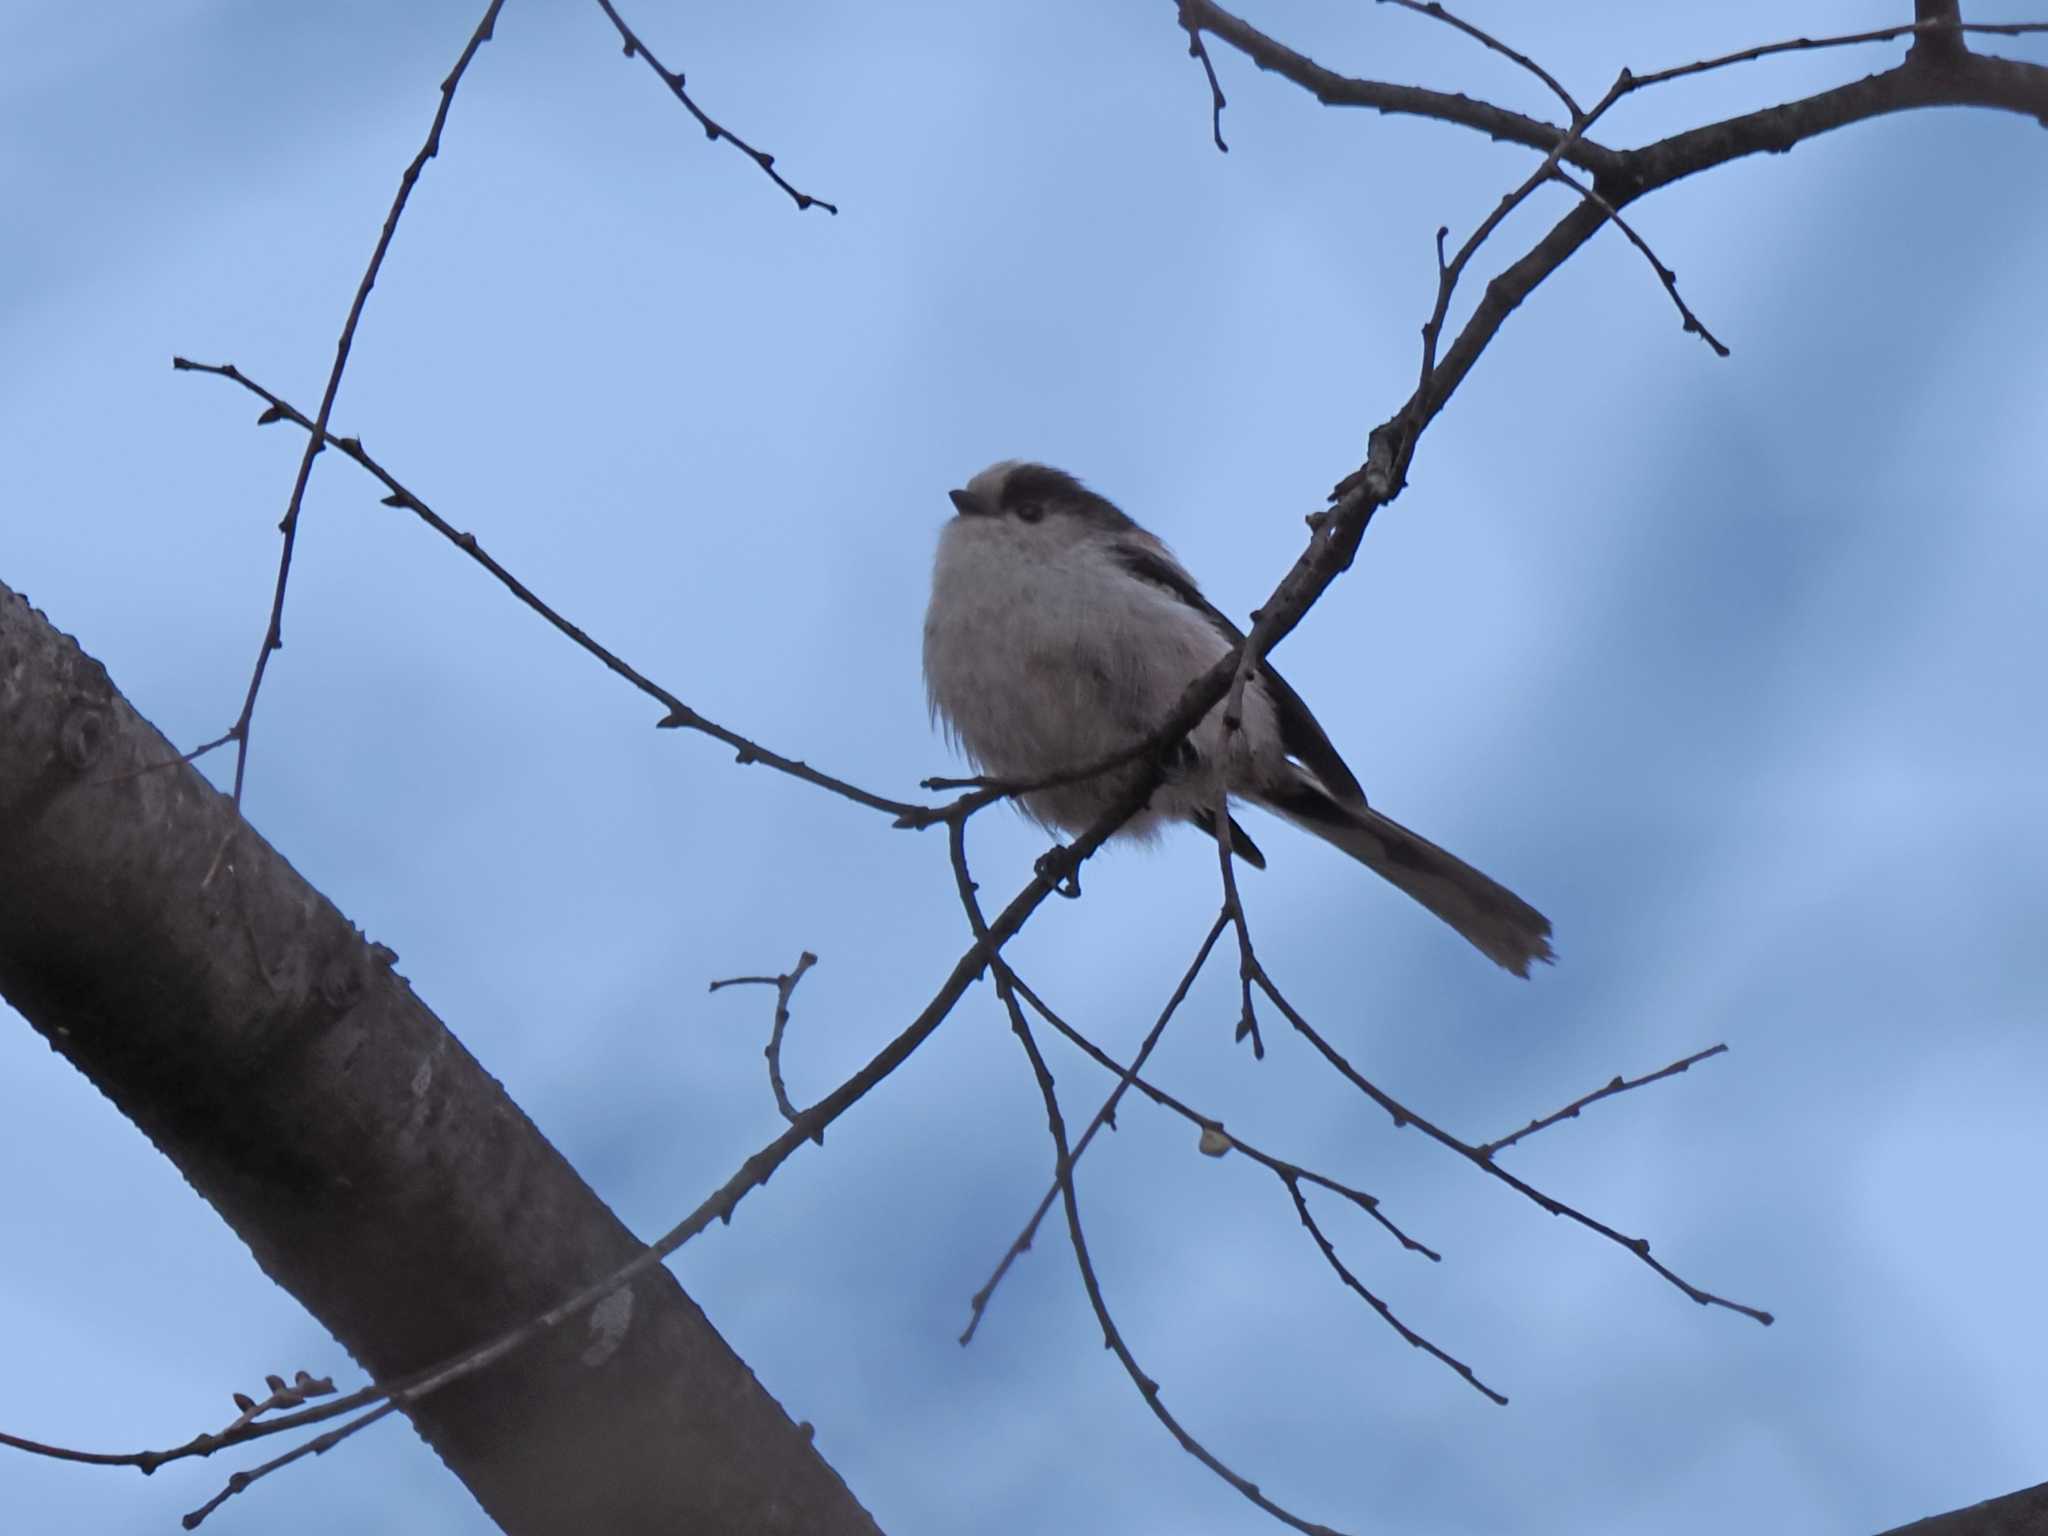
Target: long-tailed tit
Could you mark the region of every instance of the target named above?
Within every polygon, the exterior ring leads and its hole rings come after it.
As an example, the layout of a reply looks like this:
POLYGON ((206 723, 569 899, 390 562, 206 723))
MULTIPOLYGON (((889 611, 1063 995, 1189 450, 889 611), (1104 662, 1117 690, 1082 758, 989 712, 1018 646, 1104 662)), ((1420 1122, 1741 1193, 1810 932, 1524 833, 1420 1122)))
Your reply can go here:
MULTIPOLYGON (((924 636, 924 669, 933 713, 984 773, 1027 782, 1086 765, 1133 745, 1164 722, 1187 686, 1243 638, 1160 541, 1069 474, 1042 465, 1005 460, 949 494, 957 513, 940 536, 924 636)), ((1244 690, 1240 731, 1226 732, 1221 703, 1191 732, 1148 804, 1124 826, 1124 833, 1147 836, 1169 821, 1187 821, 1213 834, 1222 792, 1264 807, 1332 843, 1418 901, 1502 967, 1526 977, 1531 961, 1551 961, 1550 921, 1503 886, 1369 807, 1359 784, 1304 703, 1271 665, 1262 663, 1244 690)), ((1134 762, 1086 780, 1022 795, 1027 812, 1048 827, 1082 832, 1124 795, 1145 765, 1134 762)), ((1265 857, 1233 818, 1230 833, 1238 856, 1263 869, 1265 857)))

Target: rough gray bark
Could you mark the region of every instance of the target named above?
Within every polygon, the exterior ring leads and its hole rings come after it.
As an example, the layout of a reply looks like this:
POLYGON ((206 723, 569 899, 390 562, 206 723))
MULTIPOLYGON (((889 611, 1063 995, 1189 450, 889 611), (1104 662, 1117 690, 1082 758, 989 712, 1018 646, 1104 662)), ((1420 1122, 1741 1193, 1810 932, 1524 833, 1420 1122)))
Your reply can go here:
MULTIPOLYGON (((376 1378, 395 1378, 507 1330, 627 1261, 641 1246, 393 970, 391 961, 265 843, 193 768, 173 762, 177 751, 120 697, 100 665, 0 583, 0 993, 147 1135, 247 1243, 263 1270, 300 1300, 376 1378)), ((876 1534, 874 1522, 667 1272, 658 1268, 609 1302, 414 1407, 415 1426, 509 1533, 876 1534)))

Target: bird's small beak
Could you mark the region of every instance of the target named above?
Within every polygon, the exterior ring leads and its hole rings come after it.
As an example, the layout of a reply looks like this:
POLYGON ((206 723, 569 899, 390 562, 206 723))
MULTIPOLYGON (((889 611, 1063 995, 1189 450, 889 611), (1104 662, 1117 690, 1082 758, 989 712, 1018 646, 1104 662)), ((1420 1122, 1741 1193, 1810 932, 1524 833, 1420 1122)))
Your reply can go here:
POLYGON ((948 493, 957 513, 963 516, 988 516, 992 510, 980 495, 964 489, 954 489, 948 493))

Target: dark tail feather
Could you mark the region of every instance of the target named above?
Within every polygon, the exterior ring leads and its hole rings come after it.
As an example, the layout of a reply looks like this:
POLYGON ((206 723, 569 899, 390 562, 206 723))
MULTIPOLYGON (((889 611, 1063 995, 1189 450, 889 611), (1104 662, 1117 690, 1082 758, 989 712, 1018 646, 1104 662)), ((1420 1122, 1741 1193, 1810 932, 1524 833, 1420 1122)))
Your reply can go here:
POLYGON ((1307 785, 1262 799, 1271 809, 1344 850, 1438 916, 1486 956, 1518 976, 1527 977, 1532 961, 1553 962, 1549 920, 1506 888, 1439 847, 1368 807, 1343 805, 1307 785))
MULTIPOLYGON (((1233 853, 1255 869, 1264 870, 1267 866, 1266 858, 1234 816, 1230 820, 1233 853)), ((1213 839, 1216 833, 1216 822, 1214 813, 1205 809, 1194 814, 1193 823, 1213 839)))

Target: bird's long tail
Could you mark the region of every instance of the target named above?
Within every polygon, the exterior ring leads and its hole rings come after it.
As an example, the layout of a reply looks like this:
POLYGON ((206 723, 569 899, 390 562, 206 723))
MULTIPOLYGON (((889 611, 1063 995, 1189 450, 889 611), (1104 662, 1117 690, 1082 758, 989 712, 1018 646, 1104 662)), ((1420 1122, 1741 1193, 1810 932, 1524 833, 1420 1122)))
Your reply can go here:
POLYGON ((1552 962, 1549 920, 1509 890, 1451 854, 1369 807, 1338 802, 1319 789, 1304 785, 1281 794, 1259 797, 1274 811, 1342 849, 1434 913, 1489 958, 1516 975, 1526 977, 1532 961, 1552 962))

